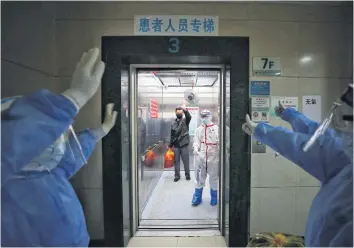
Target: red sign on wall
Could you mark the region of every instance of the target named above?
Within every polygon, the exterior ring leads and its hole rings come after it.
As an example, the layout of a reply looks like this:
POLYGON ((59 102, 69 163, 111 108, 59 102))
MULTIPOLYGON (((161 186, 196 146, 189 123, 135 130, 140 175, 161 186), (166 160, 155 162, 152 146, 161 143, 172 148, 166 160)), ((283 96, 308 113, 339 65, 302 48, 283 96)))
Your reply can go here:
POLYGON ((150 118, 158 118, 158 102, 156 100, 152 99, 150 99, 150 118))

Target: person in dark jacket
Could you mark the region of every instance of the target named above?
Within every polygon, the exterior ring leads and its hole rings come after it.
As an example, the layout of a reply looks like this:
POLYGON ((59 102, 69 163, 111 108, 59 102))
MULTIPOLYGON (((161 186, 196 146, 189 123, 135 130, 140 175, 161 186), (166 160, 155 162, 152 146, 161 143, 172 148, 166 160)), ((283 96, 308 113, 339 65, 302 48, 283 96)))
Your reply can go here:
POLYGON ((175 159, 175 175, 174 182, 177 182, 180 178, 180 162, 181 157, 184 165, 186 180, 190 180, 189 152, 189 145, 190 141, 189 132, 189 124, 192 118, 186 107, 185 103, 181 106, 176 108, 175 112, 177 117, 171 127, 171 133, 169 146, 170 148, 174 147, 175 159), (183 119, 183 113, 186 116, 183 119))

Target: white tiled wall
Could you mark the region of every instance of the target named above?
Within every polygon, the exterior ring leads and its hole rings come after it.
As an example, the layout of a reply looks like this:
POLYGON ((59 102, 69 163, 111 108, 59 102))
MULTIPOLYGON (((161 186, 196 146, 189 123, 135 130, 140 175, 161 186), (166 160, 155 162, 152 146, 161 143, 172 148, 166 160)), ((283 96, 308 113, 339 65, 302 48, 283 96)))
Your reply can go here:
MULTIPOLYGON (((250 2, 246 3, 217 3, 133 2, 129 3, 107 2, 56 2, 54 26, 49 13, 53 13, 52 4, 48 4, 43 12, 43 4, 36 3, 16 4, 16 11, 5 11, 2 3, 2 21, 6 17, 2 24, 2 57, 22 63, 29 67, 57 76, 55 80, 21 69, 14 65, 6 65, 2 59, 2 87, 8 95, 28 92, 48 84, 50 88, 58 91, 68 86, 70 77, 76 62, 84 51, 94 46, 100 47, 101 35, 133 35, 133 15, 175 14, 218 15, 220 20, 219 34, 223 36, 250 36, 250 56, 272 56, 281 58, 282 69, 282 78, 253 77, 250 73, 250 79, 271 79, 271 94, 281 96, 298 96, 300 101, 303 95, 322 94, 322 114, 326 111, 346 83, 352 80, 352 46, 353 42, 352 9, 338 2, 331 4, 312 3, 290 4, 250 2), (299 63, 301 56, 310 56, 314 59, 306 65, 299 63), (20 41, 12 32, 22 32, 20 41), (5 82, 16 83, 22 87, 16 87, 5 82)), ((252 177, 251 232, 266 231, 284 231, 297 234, 303 234, 307 212, 312 200, 318 189, 318 183, 303 171, 281 157, 274 158, 269 148, 266 154, 252 155, 252 177)), ((93 239, 103 238, 102 197, 102 182, 101 145, 96 149, 86 168, 80 172, 73 182, 78 191, 86 210, 89 214, 88 228, 93 239)), ((98 92, 80 114, 77 125, 81 127, 93 127, 100 124, 101 118, 100 108, 101 96, 98 92)), ((271 124, 284 125, 281 121, 272 120, 271 124)))
MULTIPOLYGON (((317 5, 245 3, 129 3, 59 3, 57 7, 56 25, 58 62, 58 70, 59 76, 67 76, 71 74, 75 63, 83 51, 93 46, 100 46, 100 38, 104 35, 133 35, 133 16, 140 14, 179 14, 218 15, 220 19, 220 36, 250 36, 250 56, 280 56, 283 70, 281 78, 256 78, 258 79, 271 79, 271 94, 281 96, 298 96, 301 101, 301 95, 322 94, 323 110, 324 114, 339 93, 342 81, 352 77, 352 44, 352 23, 344 22, 353 18, 345 18, 350 11, 338 5, 317 5), (303 56, 313 56, 313 61, 306 65, 299 64, 299 59, 303 56)), ((318 183, 311 176, 282 157, 275 158, 269 148, 266 154, 252 155, 252 188, 251 217, 251 232, 266 231, 283 231, 299 234, 303 234, 306 216, 310 203, 318 188, 318 183)), ((85 187, 91 183, 97 185, 94 181, 87 181, 90 171, 82 172, 86 182, 85 187)), ((96 95, 94 102, 99 102, 100 95, 96 95)), ((99 110, 89 114, 100 115, 99 110)), ((97 125, 101 118, 97 118, 97 125)), ((275 122, 273 124, 284 124, 275 122)), ((251 79, 256 79, 251 75, 251 79)))
POLYGON ((1 96, 4 97, 15 95, 30 93, 44 87, 56 92, 61 92, 60 86, 55 83, 54 76, 56 75, 55 42, 54 5, 50 3, 40 3, 2 2, 1 5, 1 38, 2 76, 1 74, 2 87, 1 96))

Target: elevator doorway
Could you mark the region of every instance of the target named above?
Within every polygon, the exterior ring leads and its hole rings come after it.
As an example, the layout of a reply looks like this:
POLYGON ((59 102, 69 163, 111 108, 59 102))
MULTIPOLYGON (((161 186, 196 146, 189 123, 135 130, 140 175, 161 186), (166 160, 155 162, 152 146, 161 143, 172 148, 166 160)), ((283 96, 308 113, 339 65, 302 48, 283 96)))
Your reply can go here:
MULTIPOLYGON (((102 57, 106 64, 106 70, 102 84, 102 106, 110 102, 114 102, 119 113, 119 119, 116 124, 115 132, 111 132, 103 142, 103 164, 104 176, 103 181, 105 240, 105 245, 126 246, 129 241, 130 237, 138 235, 147 226, 155 226, 155 232, 146 235, 153 236, 159 236, 156 231, 168 228, 174 231, 179 231, 179 235, 187 235, 201 230, 202 224, 190 219, 189 226, 179 220, 171 220, 163 225, 160 218, 149 225, 142 225, 143 215, 143 210, 147 202, 139 198, 139 186, 148 191, 149 186, 143 185, 140 180, 147 174, 142 172, 141 160, 141 151, 138 138, 138 122, 139 114, 144 106, 139 106, 138 93, 139 86, 137 72, 176 71, 208 70, 218 72, 219 89, 217 93, 218 97, 218 123, 220 127, 220 152, 219 195, 216 218, 205 225, 208 231, 213 230, 224 237, 229 246, 244 246, 248 243, 249 227, 250 171, 248 151, 249 151, 248 139, 242 132, 241 127, 244 121, 244 117, 248 110, 248 38, 225 37, 103 37, 102 44, 102 57), (226 137, 231 145, 226 147, 226 137), (178 50, 169 48, 178 46, 178 50), (229 82, 228 87, 226 81, 228 77, 229 82)), ((156 186, 163 173, 161 169, 153 176, 156 186)), ((161 143, 160 137, 155 137, 155 145, 161 143)), ((194 188, 193 181, 188 187, 194 188)), ((156 124, 151 125, 156 128, 156 124)))
POLYGON ((131 86, 129 91, 130 99, 137 99, 131 104, 137 112, 125 111, 133 117, 130 127, 136 128, 136 137, 131 137, 133 150, 136 146, 137 154, 137 159, 131 164, 133 188, 138 213, 135 220, 135 229, 141 233, 156 232, 156 230, 179 230, 183 229, 198 230, 208 230, 220 235, 223 223, 222 215, 225 203, 220 197, 224 192, 224 148, 227 152, 229 143, 223 140, 223 123, 224 115, 229 111, 220 111, 220 108, 227 110, 229 106, 224 106, 224 102, 229 104, 229 82, 224 75, 225 69, 223 65, 148 65, 130 65, 131 77, 129 81, 131 86), (216 154, 209 150, 209 156, 205 150, 200 153, 214 163, 209 166, 209 172, 219 168, 221 170, 215 172, 220 180, 213 179, 211 183, 216 193, 217 204, 214 206, 210 204, 211 199, 210 190, 210 176, 207 177, 201 204, 192 207, 192 198, 196 185, 196 178, 201 176, 200 167, 208 164, 201 164, 200 156, 193 156, 193 146, 200 146, 200 139, 195 136, 197 128, 202 126, 200 111, 209 111, 211 115, 210 120, 210 127, 212 131, 221 129, 220 134, 213 134, 219 143, 213 146, 216 154), (171 127, 176 121, 175 109, 185 104, 191 118, 189 125, 189 142, 184 149, 188 155, 182 161, 171 168, 164 168, 164 156, 168 150, 171 137, 171 127), (195 101, 188 101, 187 95, 192 91, 195 96, 195 101), (180 176, 180 181, 173 180, 176 175, 180 176), (184 176, 191 175, 191 181, 184 176))

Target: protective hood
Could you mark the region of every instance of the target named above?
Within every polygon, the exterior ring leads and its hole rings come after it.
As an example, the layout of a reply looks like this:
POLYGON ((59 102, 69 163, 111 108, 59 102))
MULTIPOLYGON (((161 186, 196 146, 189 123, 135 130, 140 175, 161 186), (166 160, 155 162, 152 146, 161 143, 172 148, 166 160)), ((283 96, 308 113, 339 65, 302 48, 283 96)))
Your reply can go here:
MULTIPOLYGON (((77 136, 72 126, 70 125, 69 129, 58 138, 52 145, 48 147, 37 157, 33 158, 33 160, 23 168, 23 171, 50 171, 56 167, 59 163, 64 155, 65 151, 68 149, 73 149, 72 145, 77 146, 81 152, 82 150, 81 145, 77 138, 77 136), (74 142, 70 145, 68 141, 69 137, 73 137, 74 142)), ((12 105, 15 101, 23 97, 22 95, 17 95, 19 96, 15 96, 1 99, 1 112, 8 110, 12 105)), ((82 159, 84 164, 88 163, 83 155, 75 159, 82 159)), ((73 156, 73 153, 70 153, 70 156, 73 156)))
POLYGON ((212 114, 210 110, 204 110, 200 112, 200 117, 202 121, 203 124, 208 125, 212 123, 212 114))

